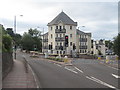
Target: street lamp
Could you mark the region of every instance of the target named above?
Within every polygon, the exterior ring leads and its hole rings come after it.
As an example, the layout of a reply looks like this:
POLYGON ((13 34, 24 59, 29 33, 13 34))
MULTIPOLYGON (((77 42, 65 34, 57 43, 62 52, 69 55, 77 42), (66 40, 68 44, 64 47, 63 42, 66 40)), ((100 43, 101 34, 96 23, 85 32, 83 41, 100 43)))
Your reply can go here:
MULTIPOLYGON (((16 14, 14 17, 14 31, 16 37, 16 14)), ((14 48, 15 50, 14 55, 14 59, 16 59, 16 51, 17 45, 16 47, 16 42, 14 42, 14 48)), ((22 16, 24 15, 19 15, 22 16)))

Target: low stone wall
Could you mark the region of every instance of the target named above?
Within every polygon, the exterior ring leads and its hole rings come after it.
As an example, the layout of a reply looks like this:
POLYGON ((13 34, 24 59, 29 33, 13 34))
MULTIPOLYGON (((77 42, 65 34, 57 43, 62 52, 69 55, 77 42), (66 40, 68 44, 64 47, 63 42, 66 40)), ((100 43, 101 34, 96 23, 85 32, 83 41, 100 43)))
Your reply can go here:
POLYGON ((10 71, 12 69, 13 65, 13 57, 12 53, 2 53, 2 79, 4 79, 10 71))
POLYGON ((95 59, 98 58, 92 55, 87 55, 81 54, 80 53, 79 58, 90 59, 95 59))

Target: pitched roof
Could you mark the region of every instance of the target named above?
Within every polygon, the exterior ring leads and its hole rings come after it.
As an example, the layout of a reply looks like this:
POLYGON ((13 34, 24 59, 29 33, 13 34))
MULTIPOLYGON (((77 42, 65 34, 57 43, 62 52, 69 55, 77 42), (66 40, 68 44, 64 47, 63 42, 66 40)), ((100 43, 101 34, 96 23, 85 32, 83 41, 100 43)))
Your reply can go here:
POLYGON ((68 25, 73 25, 77 26, 77 22, 75 22, 67 15, 62 11, 59 15, 54 18, 51 22, 47 24, 48 26, 52 25, 56 25, 60 23, 61 22, 68 25))
POLYGON ((87 35, 91 37, 91 33, 86 33, 77 29, 77 33, 79 34, 83 34, 87 35))

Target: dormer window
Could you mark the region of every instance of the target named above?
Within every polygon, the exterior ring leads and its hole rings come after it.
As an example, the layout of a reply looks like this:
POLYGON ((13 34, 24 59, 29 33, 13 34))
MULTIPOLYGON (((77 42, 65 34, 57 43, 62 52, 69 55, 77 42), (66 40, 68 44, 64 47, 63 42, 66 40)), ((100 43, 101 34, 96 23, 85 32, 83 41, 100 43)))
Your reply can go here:
POLYGON ((60 31, 62 28, 62 26, 60 26, 60 31))
POLYGON ((51 29, 52 31, 52 26, 51 29))
POLYGON ((71 31, 72 30, 72 26, 70 26, 71 31))
POLYGON ((58 29, 58 26, 56 26, 56 29, 58 29))

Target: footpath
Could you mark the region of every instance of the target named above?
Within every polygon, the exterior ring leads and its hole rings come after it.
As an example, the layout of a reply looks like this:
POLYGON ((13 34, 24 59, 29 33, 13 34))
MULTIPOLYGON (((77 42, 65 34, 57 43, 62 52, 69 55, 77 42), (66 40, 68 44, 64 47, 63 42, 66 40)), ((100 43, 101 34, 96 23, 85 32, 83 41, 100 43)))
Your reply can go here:
POLYGON ((35 81, 35 77, 33 75, 31 68, 28 66, 26 67, 23 61, 18 60, 14 60, 14 64, 12 69, 10 73, 5 77, 3 81, 2 86, 3 90, 5 88, 37 88, 37 85, 35 81))

